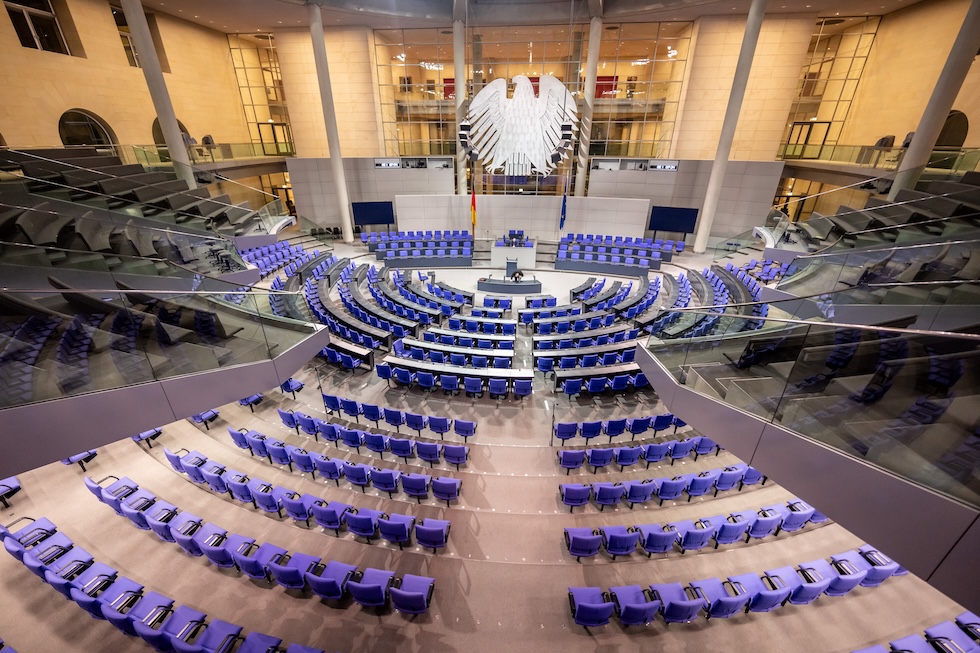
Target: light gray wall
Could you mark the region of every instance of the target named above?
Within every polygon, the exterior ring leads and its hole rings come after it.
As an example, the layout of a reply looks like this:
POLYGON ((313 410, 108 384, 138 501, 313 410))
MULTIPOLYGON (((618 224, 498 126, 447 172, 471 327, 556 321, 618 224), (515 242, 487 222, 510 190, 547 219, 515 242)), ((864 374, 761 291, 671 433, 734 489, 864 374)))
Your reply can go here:
MULTIPOLYGON (((634 170, 590 170, 589 195, 622 198, 641 198, 650 200, 651 205, 701 209, 713 161, 701 160, 680 160, 676 171, 634 170)), ((770 209, 783 168, 783 161, 732 161, 728 165, 718 208, 711 231, 711 236, 726 237, 737 235, 763 223, 770 209)))
MULTIPOLYGON (((375 158, 345 158, 344 162, 350 202, 394 201, 396 195, 417 194, 440 194, 451 195, 454 191, 454 170, 450 168, 409 169, 405 168, 375 168, 375 158)), ((288 158, 287 163, 298 216, 324 227, 340 226, 334 185, 330 170, 331 162, 330 158, 288 158)))
MULTIPOLYGON (((504 235, 511 229, 522 229, 528 237, 553 241, 558 240, 562 197, 557 196, 491 195, 478 195, 477 200, 477 220, 476 237, 481 238, 494 238, 504 235)), ((649 202, 641 199, 624 199, 608 197, 569 197, 566 213, 565 233, 613 234, 642 237, 648 221, 649 202)), ((471 197, 443 195, 398 195, 395 204, 397 224, 400 230, 471 230, 471 197)))

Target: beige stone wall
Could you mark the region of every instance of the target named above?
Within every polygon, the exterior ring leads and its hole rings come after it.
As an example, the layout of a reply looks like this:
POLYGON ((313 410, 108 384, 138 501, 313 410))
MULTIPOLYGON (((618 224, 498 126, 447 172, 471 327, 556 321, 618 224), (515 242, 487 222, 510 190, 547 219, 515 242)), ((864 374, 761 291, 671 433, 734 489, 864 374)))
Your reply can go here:
MULTIPOLYGON (((60 146, 57 121, 66 110, 78 108, 97 114, 110 126, 121 144, 147 144, 152 142, 151 127, 156 116, 141 70, 128 64, 108 3, 104 0, 68 0, 67 6, 85 51, 85 57, 64 55, 22 47, 5 12, 0 17, 0 130, 10 146, 60 146)), ((156 18, 171 72, 164 75, 178 118, 196 139, 210 132, 218 142, 248 142, 248 137, 226 35, 157 12, 156 18)))
MULTIPOLYGON (((774 160, 782 137, 816 18, 815 14, 796 14, 767 17, 762 26, 731 155, 732 160, 774 160)), ((672 156, 681 159, 714 159, 745 27, 745 16, 731 17, 705 17, 696 22, 695 33, 672 156)))
MULTIPOLYGON (((870 144, 886 134, 894 134, 898 146, 908 132, 915 130, 965 16, 970 0, 929 0, 883 16, 866 66, 855 96, 840 142, 846 144, 870 144)), ((980 147, 980 65, 975 58, 969 74, 953 106, 967 115, 971 128, 965 147, 980 147)))
MULTIPOLYGON (((365 27, 325 29, 327 56, 343 157, 379 156, 384 153, 383 147, 378 78, 373 30, 365 27)), ((309 29, 276 31, 275 36, 294 139, 299 157, 324 157, 329 156, 309 29)))

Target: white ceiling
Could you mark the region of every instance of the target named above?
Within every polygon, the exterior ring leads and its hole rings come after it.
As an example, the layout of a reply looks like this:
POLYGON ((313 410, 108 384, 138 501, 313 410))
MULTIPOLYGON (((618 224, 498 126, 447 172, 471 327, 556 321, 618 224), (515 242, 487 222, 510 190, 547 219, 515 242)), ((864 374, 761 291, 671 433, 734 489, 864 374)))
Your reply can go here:
MULTIPOLYGON (((145 0, 143 4, 147 9, 172 15, 226 33, 253 33, 308 26, 308 10, 301 0, 145 0)), ((376 29, 445 26, 452 23, 452 0, 323 0, 324 26, 362 25, 376 29)), ((567 3, 550 0, 524 0, 517 6, 513 0, 470 0, 468 25, 567 24, 570 19, 579 24, 589 21, 588 6, 586 0, 571 0, 567 3)), ((604 19, 609 22, 688 21, 703 15, 747 14, 751 0, 604 0, 604 19)), ((794 13, 813 13, 823 16, 851 16, 880 15, 901 9, 922 0, 769 0, 767 14, 794 13)))

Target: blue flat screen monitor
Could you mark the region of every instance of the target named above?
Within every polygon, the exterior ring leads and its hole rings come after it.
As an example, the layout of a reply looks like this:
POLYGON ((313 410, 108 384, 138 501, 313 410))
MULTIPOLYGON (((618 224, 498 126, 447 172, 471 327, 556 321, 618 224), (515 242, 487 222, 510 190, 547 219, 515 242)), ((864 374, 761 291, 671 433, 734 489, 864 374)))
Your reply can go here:
POLYGON ((699 210, 695 208, 681 208, 675 207, 653 206, 651 212, 648 228, 651 231, 660 231, 690 233, 694 233, 699 210))
POLYGON ((392 202, 352 202, 354 224, 362 226, 369 225, 383 225, 394 224, 394 215, 392 202))

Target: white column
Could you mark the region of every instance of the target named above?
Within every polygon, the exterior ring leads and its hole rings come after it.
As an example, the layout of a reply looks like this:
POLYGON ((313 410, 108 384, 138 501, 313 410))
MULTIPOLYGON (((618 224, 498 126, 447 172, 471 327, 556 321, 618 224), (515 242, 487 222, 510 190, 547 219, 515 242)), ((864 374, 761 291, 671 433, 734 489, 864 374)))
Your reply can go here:
POLYGON ((748 79, 764 16, 766 0, 752 0, 734 76, 730 95, 720 135, 719 143, 706 190, 705 200, 698 223, 693 250, 698 254, 705 251, 718 204, 748 79))
POLYGON ((191 189, 197 186, 189 160, 187 148, 180 130, 142 5, 140 0, 121 0, 121 4, 147 85, 161 128, 171 161, 178 178, 185 180, 191 189))
POLYGON ((602 19, 597 16, 591 19, 589 35, 585 82, 583 92, 584 103, 579 128, 579 152, 577 170, 575 181, 574 196, 585 196, 588 168, 589 152, 599 52, 602 30, 602 19))
POLYGON ((889 194, 889 200, 893 200, 900 190, 914 187, 919 176, 928 163, 930 156, 960 89, 980 48, 980 0, 973 0, 969 8, 941 73, 916 129, 912 140, 903 158, 889 194))
MULTIPOLYGON (((457 129, 465 118, 464 107, 467 90, 467 85, 465 61, 465 24, 458 20, 453 22, 453 57, 455 84, 456 121, 457 129)), ((457 139, 457 155, 456 160, 457 192, 461 195, 467 195, 466 162, 466 157, 462 147, 460 147, 457 139)))
POLYGON ((326 53, 321 10, 319 5, 311 3, 308 6, 311 37, 325 127, 331 163, 331 171, 334 183, 343 239, 347 243, 353 242, 353 231, 351 211, 340 143, 326 53))

